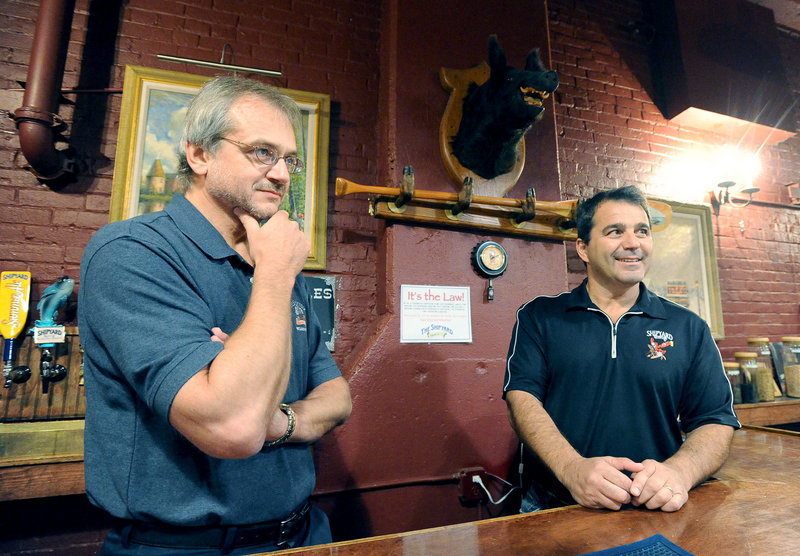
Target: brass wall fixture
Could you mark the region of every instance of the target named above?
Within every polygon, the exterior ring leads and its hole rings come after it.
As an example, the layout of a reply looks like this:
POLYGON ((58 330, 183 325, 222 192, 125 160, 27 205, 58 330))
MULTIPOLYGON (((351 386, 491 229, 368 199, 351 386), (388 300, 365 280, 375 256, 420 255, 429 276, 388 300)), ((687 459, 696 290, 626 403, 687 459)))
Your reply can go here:
POLYGON ((736 182, 732 181, 724 181, 719 183, 717 192, 712 191, 710 194, 711 198, 711 203, 715 210, 715 214, 718 214, 719 206, 727 204, 739 208, 747 206, 753 201, 753 194, 759 192, 761 188, 755 187, 742 188, 739 193, 748 197, 746 198, 736 198, 731 195, 731 188, 736 187, 736 182))
POLYGON ((186 63, 204 67, 226 70, 235 72, 238 71, 256 73, 267 75, 274 77, 281 77, 282 73, 276 70, 270 70, 264 69, 225 63, 225 56, 226 48, 230 50, 232 62, 234 58, 233 49, 229 43, 224 43, 221 57, 219 63, 200 60, 189 58, 160 54, 156 54, 159 60, 178 63, 186 63))

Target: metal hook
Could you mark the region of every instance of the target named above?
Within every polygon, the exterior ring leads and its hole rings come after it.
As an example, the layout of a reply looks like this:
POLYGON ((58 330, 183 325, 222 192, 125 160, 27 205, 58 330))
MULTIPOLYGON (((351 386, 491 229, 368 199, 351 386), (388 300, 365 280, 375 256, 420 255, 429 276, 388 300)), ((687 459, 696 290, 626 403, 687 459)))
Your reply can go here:
POLYGON ((446 213, 448 217, 455 216, 469 208, 472 200, 473 192, 473 178, 468 176, 464 178, 462 187, 458 194, 458 200, 452 205, 450 209, 446 209, 446 213))
POLYGON ((532 220, 535 218, 535 211, 536 197, 534 188, 529 188, 526 193, 526 197, 521 204, 521 211, 514 215, 513 220, 516 224, 521 224, 524 222, 532 220))
POLYGON ((394 203, 397 208, 402 208, 407 202, 411 200, 414 194, 414 171, 412 166, 408 165, 404 167, 402 180, 400 186, 400 195, 397 196, 394 203))

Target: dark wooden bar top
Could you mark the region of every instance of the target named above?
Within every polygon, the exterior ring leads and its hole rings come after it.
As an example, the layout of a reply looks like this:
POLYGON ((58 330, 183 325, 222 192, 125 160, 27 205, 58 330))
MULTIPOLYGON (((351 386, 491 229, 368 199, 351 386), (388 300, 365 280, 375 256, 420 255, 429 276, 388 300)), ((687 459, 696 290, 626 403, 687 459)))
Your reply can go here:
POLYGON ((576 555, 627 544, 660 534, 694 555, 757 555, 800 554, 800 434, 765 428, 746 427, 735 434, 731 456, 715 479, 693 489, 684 508, 674 513, 634 509, 618 511, 592 510, 576 506, 523 515, 510 516, 444 527, 285 551, 279 554, 300 554, 308 556, 332 556, 401 555, 407 556, 466 555, 576 555))

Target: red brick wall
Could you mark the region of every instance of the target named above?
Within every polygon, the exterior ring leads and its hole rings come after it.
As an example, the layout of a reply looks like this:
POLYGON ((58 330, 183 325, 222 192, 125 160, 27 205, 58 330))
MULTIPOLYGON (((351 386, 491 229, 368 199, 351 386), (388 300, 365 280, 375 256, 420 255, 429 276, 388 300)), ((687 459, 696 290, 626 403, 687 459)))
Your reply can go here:
MULTIPOLYGON (((134 1, 125 3, 110 82, 92 85, 121 88, 125 63, 209 74, 213 71, 157 61, 157 52, 217 61, 225 42, 233 43, 236 64, 282 69, 285 77, 269 80, 276 85, 327 93, 333 98, 331 140, 330 177, 343 172, 356 181, 375 182, 377 150, 375 128, 377 103, 379 11, 374 2, 296 2, 274 2, 268 7, 244 2, 216 3, 211 10, 211 1, 187 3, 134 1)), ((646 43, 623 30, 626 22, 643 20, 639 2, 618 0, 587 4, 553 0, 549 4, 553 64, 562 79, 556 102, 562 195, 570 199, 599 189, 634 183, 653 195, 677 200, 667 184, 653 180, 660 167, 698 144, 720 142, 720 138, 676 126, 663 119, 651 98, 646 43)), ((25 170, 12 122, 2 117, 0 127, 0 268, 27 268, 34 274, 34 301, 43 287, 65 273, 77 277, 81 252, 92 233, 107 221, 121 95, 106 95, 101 143, 93 150, 80 151, 80 161, 91 175, 82 175, 78 183, 53 193, 25 170)), ((798 268, 800 261, 797 209, 752 205, 746 209, 724 208, 714 222, 726 338, 720 344, 726 358, 750 336, 767 334, 773 339, 800 332, 798 268), (745 232, 740 232, 739 221, 745 220, 745 232)), ((341 363, 373 318, 375 283, 375 237, 378 223, 366 214, 363 201, 329 195, 328 273, 338 276, 339 331, 336 357, 341 363)), ((3 32, 0 86, 0 110, 12 111, 22 105, 22 92, 9 90, 25 79, 38 2, 26 0, 3 0, 0 21, 3 32)), ((800 140, 796 137, 761 152, 764 171, 757 183, 759 200, 785 204, 789 201, 783 184, 798 180, 800 173, 800 140)), ((63 86, 77 87, 82 74, 91 70, 83 57, 88 17, 88 0, 77 1, 63 86)), ((784 29, 780 37, 790 79, 796 91, 800 86, 800 39, 784 29)), ((572 258, 569 265, 573 284, 580 280, 583 267, 572 258)), ((71 119, 74 108, 64 104, 60 111, 74 133, 78 132, 71 119)), ((67 95, 79 105, 87 96, 67 95)))
MULTIPOLYGON (((709 203, 704 195, 716 184, 707 182, 701 190, 688 195, 664 178, 663 171, 676 160, 699 149, 725 144, 727 138, 678 126, 664 119, 653 101, 646 33, 635 36, 625 27, 631 22, 642 22, 645 18, 639 1, 609 0, 586 3, 563 0, 548 0, 553 64, 561 80, 556 100, 562 194, 568 199, 588 195, 598 190, 635 184, 649 195, 682 202, 709 203)), ((732 360, 732 353, 745 347, 747 337, 769 336, 772 341, 800 333, 800 210, 788 206, 790 199, 783 185, 800 179, 800 136, 760 151, 763 171, 753 184, 761 189, 754 198, 767 204, 738 209, 722 206, 718 217, 711 215, 718 263, 725 339, 719 342, 723 358, 732 360)), ((780 39, 790 83, 797 96, 800 87, 800 35, 781 28, 780 39)), ((570 245, 568 263, 570 287, 578 284, 585 275, 583 265, 570 245)), ((789 116, 797 123, 799 110, 789 116)))
MULTIPOLYGON (((348 354, 374 314, 376 221, 367 215, 363 202, 334 198, 332 179, 345 170, 349 178, 362 183, 375 183, 377 150, 376 134, 380 3, 366 0, 248 2, 211 0, 191 1, 134 0, 124 3, 115 44, 109 46, 116 51, 108 81, 96 82, 98 53, 84 53, 90 16, 88 0, 77 0, 62 87, 122 88, 125 64, 214 76, 217 70, 159 61, 156 53, 219 62, 225 42, 233 45, 234 59, 228 49, 225 60, 239 65, 282 70, 283 78, 257 77, 272 85, 329 94, 332 100, 329 173, 331 184, 328 209, 328 274, 336 275, 339 326, 336 355, 339 362, 348 354)), ((62 105, 59 114, 66 120, 84 172, 78 183, 55 192, 39 184, 32 174, 20 168, 25 162, 11 121, 2 117, 0 139, 0 269, 30 269, 34 281, 33 302, 44 288, 65 273, 77 279, 81 254, 92 233, 108 221, 116 142, 120 117, 121 94, 66 96, 78 105, 62 105), (102 139, 82 137, 89 122, 72 116, 85 113, 100 130, 102 139)), ((22 106, 23 92, 7 90, 19 86, 16 81, 25 81, 39 2, 29 0, 1 0, 0 23, 3 35, 0 47, 0 109, 12 112, 22 106)))
MULTIPOLYGON (((279 86, 328 93, 332 98, 330 178, 342 173, 357 181, 375 182, 377 157, 376 122, 380 14, 375 2, 273 2, 268 6, 243 2, 164 2, 136 0, 124 4, 110 81, 91 86, 121 88, 125 63, 212 75, 212 70, 158 61, 154 54, 163 53, 216 61, 226 41, 233 44, 236 64, 282 69, 285 77, 266 80, 279 86)), ((659 168, 699 144, 720 142, 720 138, 676 126, 663 119, 652 99, 646 43, 624 30, 626 23, 644 20, 638 1, 609 0, 590 4, 553 0, 549 4, 553 64, 562 79, 556 102, 562 195, 570 199, 599 189, 634 183, 653 195, 675 199, 668 184, 656 181, 659 168)), ((118 93, 100 97, 105 110, 100 141, 79 153, 85 172, 77 184, 53 193, 24 169, 12 122, 0 119, 0 252, 1 269, 28 268, 35 277, 34 300, 43 287, 65 273, 77 277, 81 252, 92 233, 107 221, 120 102, 118 93)), ((714 221, 726 339, 720 344, 726 357, 752 335, 780 336, 800 333, 798 302, 798 212, 794 209, 752 205, 744 210, 725 207, 714 221), (745 233, 739 232, 739 220, 746 222, 745 233)), ((328 273, 338 276, 339 331, 336 358, 342 362, 373 319, 375 300, 375 237, 378 223, 366 214, 363 201, 329 196, 328 273)), ((22 105, 22 92, 7 90, 25 80, 38 2, 27 0, 3 0, 0 26, 3 30, 0 88, 0 110, 12 111, 22 105)), ((786 204, 789 199, 782 184, 797 180, 800 168, 800 139, 796 137, 761 152, 765 170, 758 182, 760 200, 786 204)), ((89 2, 77 1, 63 86, 76 87, 93 68, 84 56, 89 2)), ((780 38, 794 90, 800 89, 800 39, 785 30, 780 38)), ((73 106, 63 104, 60 113, 71 126, 67 133, 79 134, 83 121, 72 122, 73 106)), ((583 267, 572 258, 569 265, 573 284, 580 280, 583 267)), ((67 95, 80 106, 89 96, 67 95)))
MULTIPOLYGON (((62 88, 122 88, 125 64, 214 76, 216 70, 158 61, 155 54, 166 54, 219 62, 224 43, 232 43, 235 60, 227 52, 226 62, 283 71, 283 78, 255 77, 276 86, 329 94, 332 100, 329 171, 327 272, 337 277, 338 332, 335 357, 344 369, 346 358, 374 318, 377 221, 367 215, 365 201, 333 196, 333 178, 345 171, 350 179, 363 183, 376 183, 380 3, 370 0, 278 0, 263 2, 224 0, 135 0, 105 3, 106 18, 114 15, 108 4, 121 5, 121 23, 106 49, 84 48, 102 39, 102 27, 115 25, 112 19, 90 28, 90 0, 77 0, 62 88), (104 51, 113 54, 110 68, 99 67, 104 51)), ((59 115, 67 121, 71 147, 76 147, 82 171, 78 182, 55 192, 40 184, 24 166, 14 125, 5 115, 23 105, 23 92, 10 90, 26 79, 39 2, 32 0, 0 0, 0 117, 0 270, 30 270, 33 275, 32 309, 45 287, 64 274, 78 278, 81 254, 92 234, 108 221, 117 135, 120 121, 121 94, 64 95, 76 105, 61 104, 59 115)), ((61 551, 77 554, 95 554, 108 521, 89 509, 84 495, 50 500, 0 502, 0 521, 15 532, 0 543, 0 553, 61 551), (40 520, 57 506, 72 514, 88 516, 77 520, 40 520)), ((101 2, 91 2, 93 12, 101 2)))
MULTIPOLYGON (((361 183, 377 183, 377 161, 386 154, 378 150, 378 94, 381 3, 374 0, 286 1, 261 2, 210 0, 132 0, 122 3, 122 22, 112 47, 115 54, 108 81, 91 82, 98 51, 86 52, 89 0, 77 0, 63 86, 122 87, 125 63, 210 75, 213 71, 157 61, 157 52, 218 62, 224 42, 233 44, 236 64, 282 69, 282 79, 263 78, 274 85, 331 94, 332 109, 327 273, 338 276, 336 359, 347 372, 349 355, 375 325, 376 245, 379 222, 367 215, 365 200, 332 196, 332 179, 341 174, 361 183)), ((557 128, 562 197, 571 198, 591 194, 597 189, 637 183, 650 195, 686 201, 701 199, 679 199, 661 173, 674 159, 703 145, 720 143, 721 138, 679 127, 664 120, 652 100, 646 42, 624 31, 627 22, 643 20, 639 0, 600 0, 593 2, 548 0, 553 65, 563 82, 556 97, 557 128)), ((78 183, 56 192, 40 185, 23 166, 12 122, 0 116, 0 269, 30 269, 35 276, 34 300, 43 287, 65 273, 77 278, 81 252, 92 233, 107 221, 121 97, 116 94, 94 97, 68 95, 77 105, 63 105, 59 114, 67 120, 85 170, 78 183), (97 125, 97 134, 84 131, 97 125)), ((743 209, 724 208, 713 220, 719 266, 726 337, 720 344, 726 359, 752 335, 799 335, 800 212, 793 208, 756 205, 743 209), (745 220, 745 232, 739 232, 739 220, 745 220)), ((0 110, 12 111, 22 105, 22 92, 7 90, 25 80, 38 3, 32 0, 0 0, 0 110)), ((762 152, 764 171, 758 181, 760 201, 784 204, 789 200, 781 184, 800 179, 800 139, 794 138, 762 152)), ((796 35, 783 31, 780 39, 794 89, 800 88, 800 43, 796 35)), ((74 535, 65 541, 38 526, 36 547, 77 545, 74 535)), ((583 269, 574 256, 567 261, 572 284, 579 282, 583 269)), ((46 503, 21 514, 32 519, 48 511, 46 503)), ((0 504, 14 514, 21 507, 0 504)))

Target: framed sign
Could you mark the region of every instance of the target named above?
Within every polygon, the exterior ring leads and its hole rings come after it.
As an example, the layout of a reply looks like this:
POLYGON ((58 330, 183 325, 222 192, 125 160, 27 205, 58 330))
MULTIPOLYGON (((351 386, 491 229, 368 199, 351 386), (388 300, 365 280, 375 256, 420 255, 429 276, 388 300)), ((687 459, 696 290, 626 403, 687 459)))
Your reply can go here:
MULTIPOLYGON (((180 145, 183 121, 188 104, 199 89, 211 77, 126 65, 111 201, 110 221, 120 220, 162 209, 181 188, 175 179, 177 164, 176 150, 180 145)), ((302 129, 295 129, 299 156, 303 157, 306 166, 302 173, 292 175, 292 185, 281 206, 300 224, 311 243, 311 250, 304 269, 324 270, 326 258, 327 196, 330 101, 329 95, 285 89, 279 89, 297 102, 302 116, 302 129)))
POLYGON ((336 280, 335 276, 324 276, 304 274, 309 290, 314 311, 317 316, 321 326, 322 332, 322 338, 330 352, 335 351, 335 323, 336 301, 335 296, 336 284, 336 280))
POLYGON ((673 211, 670 223, 666 228, 653 233, 654 243, 654 253, 652 265, 644 281, 645 285, 655 293, 690 309, 707 322, 714 338, 719 340, 724 338, 724 331, 716 255, 713 240, 710 207, 703 205, 695 205, 665 201, 673 211))

